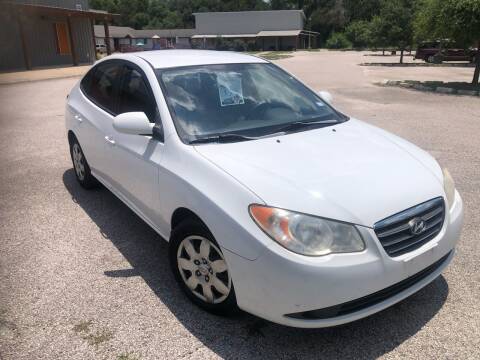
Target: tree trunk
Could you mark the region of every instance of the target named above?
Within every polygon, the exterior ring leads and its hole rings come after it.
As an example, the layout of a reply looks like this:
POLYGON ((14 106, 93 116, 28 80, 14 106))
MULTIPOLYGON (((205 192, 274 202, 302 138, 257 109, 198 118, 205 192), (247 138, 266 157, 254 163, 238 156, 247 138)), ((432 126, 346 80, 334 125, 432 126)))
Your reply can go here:
POLYGON ((402 47, 401 49, 400 60, 400 64, 404 64, 403 63, 404 50, 402 47))
POLYGON ((385 48, 383 48, 382 51, 382 56, 385 56, 385 48))
POLYGON ((473 78, 472 83, 474 85, 478 85, 479 81, 480 71, 480 42, 479 40, 477 52, 475 60, 476 60, 475 62, 476 64, 473 78))

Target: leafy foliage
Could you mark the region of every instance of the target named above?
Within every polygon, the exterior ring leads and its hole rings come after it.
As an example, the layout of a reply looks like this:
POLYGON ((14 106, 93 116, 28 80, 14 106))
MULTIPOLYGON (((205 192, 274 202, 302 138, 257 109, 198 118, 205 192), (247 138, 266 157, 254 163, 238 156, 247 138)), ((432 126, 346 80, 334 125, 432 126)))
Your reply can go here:
POLYGON ((384 49, 389 46, 389 40, 386 33, 384 32, 385 22, 381 17, 377 15, 371 20, 370 25, 371 33, 370 44, 375 48, 380 48, 384 49))
MULTIPOLYGON (((448 38, 452 40, 466 48, 473 45, 477 41, 477 48, 480 48, 480 0, 420 0, 414 20, 414 26, 417 40, 430 40, 438 38, 448 38)), ((476 56, 476 66, 472 82, 474 84, 478 84, 480 75, 480 50, 476 56)))
POLYGON ((342 0, 317 0, 317 7, 312 12, 309 18, 311 30, 315 31, 320 33, 320 40, 326 39, 332 32, 341 31, 346 23, 345 11, 342 0))
POLYGON ((370 21, 374 16, 378 15, 380 8, 381 0, 344 0, 345 11, 347 19, 352 22, 361 20, 370 21))
POLYGON ((94 9, 106 10, 112 13, 117 13, 121 15, 119 20, 116 21, 115 25, 128 26, 138 29, 147 28, 194 28, 194 18, 193 13, 197 12, 216 11, 269 10, 270 5, 262 0, 89 0, 90 7, 94 9))
POLYGON ((341 33, 334 33, 336 32, 332 33, 328 40, 326 42, 326 47, 330 49, 341 49, 350 48, 352 47, 352 43, 348 40, 345 34, 341 33))
POLYGON ((480 40, 480 0, 420 0, 417 9, 414 20, 415 38, 419 41, 425 40, 444 39, 448 38, 465 47, 472 46, 475 42, 480 40))
POLYGON ((372 27, 371 22, 364 20, 355 20, 345 27, 345 34, 348 40, 352 43, 354 48, 365 48, 372 43, 372 27))
POLYGON ((90 7, 120 14, 120 18, 116 21, 115 25, 129 26, 137 29, 144 28, 194 28, 194 13, 210 11, 238 11, 261 10, 302 9, 307 17, 306 29, 320 33, 318 44, 324 45, 329 38, 329 45, 336 44, 358 47, 372 46, 377 48, 394 47, 402 49, 412 45, 413 41, 431 40, 442 38, 450 38, 469 46, 480 39, 480 0, 90 0, 90 7))

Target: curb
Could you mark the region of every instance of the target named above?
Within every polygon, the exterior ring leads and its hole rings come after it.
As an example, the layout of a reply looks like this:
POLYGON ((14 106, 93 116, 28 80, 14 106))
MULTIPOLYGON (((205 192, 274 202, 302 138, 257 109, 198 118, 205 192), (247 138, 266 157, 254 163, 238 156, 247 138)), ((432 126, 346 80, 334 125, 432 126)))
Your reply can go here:
POLYGON ((56 80, 72 78, 82 77, 84 75, 66 75, 64 76, 43 78, 33 79, 26 79, 12 80, 4 81, 0 80, 0 86, 11 85, 29 83, 34 82, 45 81, 56 80))
POLYGON ((398 63, 377 63, 368 62, 364 63, 360 63, 359 66, 363 66, 398 67, 449 67, 470 68, 474 68, 476 64, 468 63, 443 63, 439 64, 425 63, 403 63, 401 64, 397 62, 398 63))
POLYGON ((409 80, 402 81, 398 80, 385 80, 376 84, 382 86, 407 88, 427 92, 434 92, 442 94, 451 95, 459 95, 480 97, 480 90, 476 90, 456 89, 457 88, 446 86, 448 85, 444 83, 439 81, 428 81, 424 82, 409 80))

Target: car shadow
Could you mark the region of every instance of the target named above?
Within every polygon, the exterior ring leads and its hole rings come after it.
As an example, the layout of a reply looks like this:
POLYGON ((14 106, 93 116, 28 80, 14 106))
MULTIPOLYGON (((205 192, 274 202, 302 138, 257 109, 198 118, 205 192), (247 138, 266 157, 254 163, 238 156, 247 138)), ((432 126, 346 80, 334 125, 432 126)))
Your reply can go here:
POLYGON ((73 201, 79 205, 99 228, 102 236, 110 240, 130 264, 132 268, 124 269, 112 269, 104 272, 105 276, 114 278, 123 277, 140 276, 162 302, 186 329, 207 347, 223 358, 281 358, 285 359, 310 358, 344 359, 351 358, 376 358, 394 349, 416 333, 436 315, 448 297, 448 284, 442 276, 414 295, 394 306, 367 318, 348 324, 332 328, 320 329, 296 329, 275 324, 244 313, 232 318, 214 316, 201 310, 187 300, 177 285, 170 271, 167 253, 168 245, 165 241, 125 205, 104 187, 91 191, 87 191, 80 187, 75 178, 74 170, 70 169, 63 174, 64 185, 71 195, 73 201))

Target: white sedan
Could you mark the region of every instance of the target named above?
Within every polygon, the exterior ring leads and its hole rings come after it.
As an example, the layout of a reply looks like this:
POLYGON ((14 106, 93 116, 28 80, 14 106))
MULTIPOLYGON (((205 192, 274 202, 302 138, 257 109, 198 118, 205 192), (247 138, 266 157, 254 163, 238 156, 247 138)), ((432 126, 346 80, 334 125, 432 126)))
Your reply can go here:
POLYGON ((397 136, 343 114, 331 106, 329 93, 317 94, 294 77, 270 62, 250 55, 200 50, 168 50, 114 55, 97 62, 69 94, 66 107, 66 126, 75 173, 81 186, 88 189, 101 182, 169 243, 169 255, 173 272, 181 287, 192 301, 208 311, 225 314, 241 309, 277 323, 298 327, 321 327, 338 325, 373 314, 411 295, 438 277, 452 259, 462 226, 463 212, 462 201, 447 170, 441 168, 429 154, 397 136))

